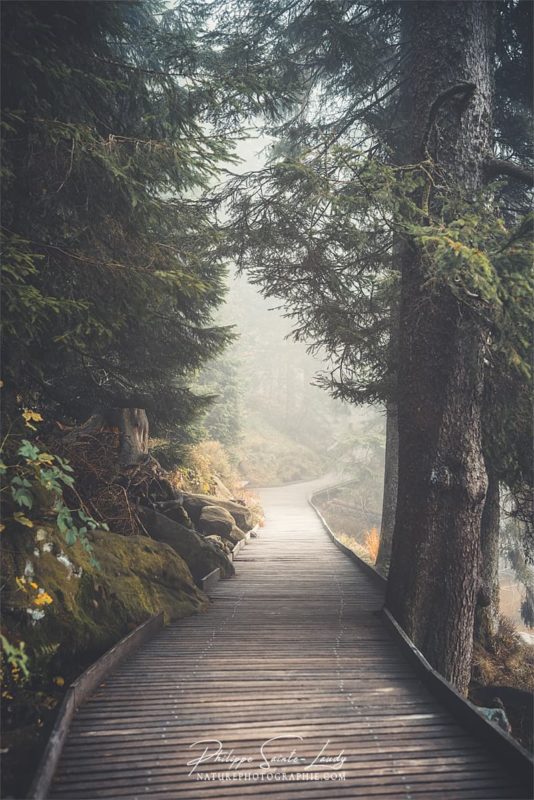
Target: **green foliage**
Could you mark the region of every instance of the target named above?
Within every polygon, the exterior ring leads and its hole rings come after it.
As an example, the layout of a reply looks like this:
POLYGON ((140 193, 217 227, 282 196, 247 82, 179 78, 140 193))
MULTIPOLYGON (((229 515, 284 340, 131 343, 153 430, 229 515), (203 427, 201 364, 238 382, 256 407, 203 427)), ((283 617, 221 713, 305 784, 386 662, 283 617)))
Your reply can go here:
MULTIPOLYGON (((3 527, 10 523, 27 528, 34 529, 36 522, 46 517, 53 516, 58 529, 65 539, 67 546, 79 541, 89 555, 92 555, 92 548, 87 536, 88 531, 98 529, 110 530, 105 523, 99 523, 86 512, 82 505, 76 509, 70 509, 66 504, 64 497, 65 488, 70 489, 75 495, 75 481, 72 468, 65 459, 42 450, 38 444, 9 431, 4 439, 0 453, 0 473, 4 480, 0 492, 2 511, 3 527)), ((36 412, 25 410, 23 414, 25 426, 35 430, 33 423, 41 421, 41 415, 36 412)))
POLYGON ((208 363, 200 375, 198 383, 198 392, 213 398, 213 402, 203 422, 207 439, 217 441, 227 446, 232 446, 239 442, 241 431, 242 399, 242 388, 240 384, 239 364, 230 355, 208 363))
POLYGON ((12 643, 2 634, 0 634, 0 642, 5 659, 12 669, 12 670, 21 672, 24 678, 29 678, 28 660, 28 656, 25 651, 25 642, 20 642, 18 646, 12 643))
POLYGON ((219 236, 200 193, 217 171, 219 162, 230 158, 230 149, 222 136, 206 134, 202 122, 210 102, 200 85, 188 87, 192 70, 201 73, 196 44, 202 13, 193 2, 171 12, 164 3, 22 2, 2 6, 3 110, 3 321, 6 382, 26 397, 80 418, 100 406, 138 405, 152 411, 156 422, 189 423, 199 405, 188 387, 191 371, 222 350, 230 332, 211 323, 211 315, 223 296, 224 270, 219 254, 219 236))
POLYGON ((465 305, 469 307, 485 321, 492 331, 492 349, 502 351, 509 366, 516 369, 528 380, 531 375, 530 355, 531 339, 530 333, 534 317, 534 310, 530 301, 534 290, 534 278, 531 267, 534 250, 531 231, 533 218, 531 213, 514 226, 507 227, 499 213, 499 207, 490 204, 491 196, 489 189, 477 205, 472 202, 464 204, 456 198, 455 208, 445 205, 442 221, 430 225, 409 228, 414 240, 422 247, 427 257, 428 285, 435 290, 445 285, 465 305), (446 224, 447 215, 451 221, 446 224))
POLYGON ((428 177, 428 164, 394 167, 347 146, 335 146, 329 152, 328 171, 312 152, 303 152, 298 161, 282 160, 255 174, 236 179, 228 190, 234 202, 231 232, 240 263, 269 296, 282 297, 294 322, 294 335, 324 348, 336 365, 326 383, 336 393, 359 402, 386 398, 391 388, 390 375, 397 367, 389 336, 392 304, 397 296, 397 277, 392 260, 394 242, 405 240, 420 247, 425 254, 426 286, 432 295, 447 290, 478 315, 492 331, 492 347, 503 351, 510 365, 529 377, 529 349, 532 306, 528 301, 534 288, 530 266, 532 262, 531 216, 506 226, 492 185, 476 201, 464 199, 458 187, 442 188, 439 209, 428 217, 418 201, 428 177))

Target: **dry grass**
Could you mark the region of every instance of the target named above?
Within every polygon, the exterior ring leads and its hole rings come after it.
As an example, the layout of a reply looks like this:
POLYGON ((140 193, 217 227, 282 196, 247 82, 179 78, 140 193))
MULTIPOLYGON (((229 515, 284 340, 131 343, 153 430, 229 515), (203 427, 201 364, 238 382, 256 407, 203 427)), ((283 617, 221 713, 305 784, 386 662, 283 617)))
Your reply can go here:
POLYGON ((512 622, 507 617, 502 617, 497 635, 493 638, 490 647, 484 648, 476 642, 474 650, 472 680, 469 691, 469 698, 478 705, 495 707, 497 697, 503 705, 512 729, 512 734, 526 749, 534 750, 533 734, 534 726, 532 696, 534 689, 534 647, 521 641, 512 622))
POLYGON ((473 664, 473 678, 483 686, 492 685, 503 685, 527 691, 534 692, 534 647, 521 641, 511 620, 505 617, 501 617, 498 631, 489 648, 482 648, 479 644, 475 645, 473 664))
POLYGON ((213 440, 207 440, 189 448, 185 464, 173 471, 170 475, 170 481, 178 489, 188 492, 216 495, 221 495, 221 488, 228 490, 228 496, 244 502, 253 514, 254 521, 262 524, 264 515, 258 496, 249 489, 242 486, 243 482, 238 472, 231 462, 227 452, 220 442, 213 440), (217 485, 215 476, 224 486, 217 485))
POLYGON ((338 541, 357 555, 361 559, 367 563, 371 564, 371 560, 367 548, 360 544, 351 536, 344 532, 335 532, 335 536, 338 541))
POLYGON ((238 490, 242 482, 236 470, 231 463, 226 450, 220 442, 213 440, 206 440, 188 448, 184 465, 171 472, 171 480, 176 487, 187 491, 208 494, 216 494, 216 489, 214 477, 216 474, 233 495, 238 490))
POLYGON ((371 560, 373 565, 376 563, 377 558, 379 549, 380 539, 378 528, 374 527, 365 533, 364 546, 371 560))

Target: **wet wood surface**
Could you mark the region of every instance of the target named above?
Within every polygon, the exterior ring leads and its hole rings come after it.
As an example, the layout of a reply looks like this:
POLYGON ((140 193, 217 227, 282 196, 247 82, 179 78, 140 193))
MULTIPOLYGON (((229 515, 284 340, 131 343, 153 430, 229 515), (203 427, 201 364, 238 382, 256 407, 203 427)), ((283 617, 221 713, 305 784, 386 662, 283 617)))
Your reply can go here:
POLYGON ((52 789, 52 798, 152 798, 158 800, 189 798, 265 798, 290 800, 340 798, 423 798, 503 800, 524 796, 511 776, 476 738, 469 734, 426 689, 401 654, 377 613, 383 602, 382 589, 334 546, 307 502, 310 483, 261 491, 268 522, 236 557, 236 578, 219 582, 209 592, 213 602, 208 612, 168 626, 107 679, 74 717, 52 789), (204 753, 205 763, 194 764, 204 753))

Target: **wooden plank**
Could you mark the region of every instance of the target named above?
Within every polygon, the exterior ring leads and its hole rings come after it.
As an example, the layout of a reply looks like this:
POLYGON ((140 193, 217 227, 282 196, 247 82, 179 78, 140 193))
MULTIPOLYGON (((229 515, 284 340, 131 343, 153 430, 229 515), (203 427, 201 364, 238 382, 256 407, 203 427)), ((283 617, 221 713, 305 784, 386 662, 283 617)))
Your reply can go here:
POLYGON ((163 627, 163 612, 148 619, 109 650, 72 683, 67 690, 57 716, 53 729, 34 778, 28 797, 34 800, 46 800, 54 773, 58 764, 71 721, 76 710, 112 670, 116 668, 123 659, 130 655, 163 627))

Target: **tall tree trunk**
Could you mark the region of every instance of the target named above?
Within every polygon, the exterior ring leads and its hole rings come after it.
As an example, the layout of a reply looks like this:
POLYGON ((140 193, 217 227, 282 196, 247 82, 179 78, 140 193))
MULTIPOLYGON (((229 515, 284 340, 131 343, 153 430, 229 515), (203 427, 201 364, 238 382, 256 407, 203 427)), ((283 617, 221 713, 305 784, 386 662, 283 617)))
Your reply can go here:
POLYGON ((500 495, 499 490, 499 482, 494 470, 488 468, 488 486, 482 515, 480 544, 481 552, 480 575, 475 618, 475 640, 487 647, 497 632, 499 617, 499 582, 498 578, 499 560, 500 495))
POLYGON ((138 408, 112 408, 102 412, 97 412, 87 419, 85 423, 75 428, 68 434, 68 438, 72 440, 81 435, 95 435, 107 428, 114 428, 119 430, 119 445, 118 460, 121 466, 132 466, 138 463, 148 454, 149 424, 145 410, 138 408))
POLYGON ((397 404, 393 401, 388 401, 386 409, 386 435, 384 481, 380 539, 379 549, 377 557, 376 566, 383 574, 387 574, 390 562, 396 511, 398 483, 398 423, 397 404))
MULTIPOLYGON (((467 691, 471 669, 473 630, 478 578, 480 523, 487 482, 481 446, 481 414, 484 332, 471 314, 446 287, 430 291, 422 253, 412 241, 402 247, 398 393, 399 437, 399 478, 397 510, 386 602, 389 609, 432 665, 463 692, 467 691)), ((441 171, 440 181, 474 194, 483 184, 483 160, 491 145, 492 64, 494 4, 483 2, 406 2, 401 5, 406 46, 404 85, 404 108, 408 109, 412 164, 422 159, 427 148, 441 171), (456 85, 459 92, 442 94, 456 85)))

